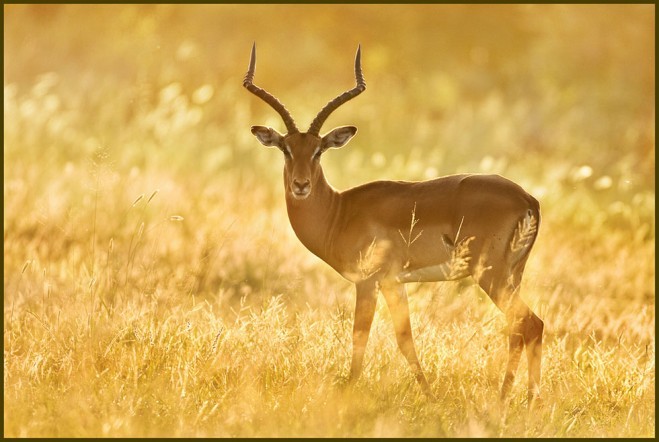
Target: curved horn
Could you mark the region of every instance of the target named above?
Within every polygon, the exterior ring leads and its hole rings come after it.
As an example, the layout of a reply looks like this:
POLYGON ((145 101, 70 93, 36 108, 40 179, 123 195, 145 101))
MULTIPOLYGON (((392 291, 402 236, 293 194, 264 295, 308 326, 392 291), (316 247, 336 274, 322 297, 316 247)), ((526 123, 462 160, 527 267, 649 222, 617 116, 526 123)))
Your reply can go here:
POLYGON ((248 69, 243 82, 243 86, 270 105, 275 110, 280 114, 286 126, 288 133, 290 134, 299 132, 292 117, 289 112, 279 100, 266 91, 253 84, 254 73, 256 61, 255 46, 255 42, 252 48, 250 62, 248 69))
POLYGON ((352 89, 338 96, 325 105, 325 106, 318 114, 309 127, 308 133, 318 136, 321 128, 323 124, 330 114, 340 106, 358 95, 366 89, 366 84, 362 73, 361 64, 361 45, 359 45, 357 51, 355 59, 355 70, 356 86, 352 89))

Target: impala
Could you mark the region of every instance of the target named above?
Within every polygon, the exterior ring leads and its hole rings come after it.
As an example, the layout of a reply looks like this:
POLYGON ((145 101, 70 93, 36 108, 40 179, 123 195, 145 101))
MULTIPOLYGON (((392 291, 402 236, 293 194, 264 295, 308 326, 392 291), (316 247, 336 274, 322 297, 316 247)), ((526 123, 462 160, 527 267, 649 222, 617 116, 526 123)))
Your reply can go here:
POLYGON ((501 392, 502 401, 508 396, 524 346, 528 360, 528 392, 529 406, 538 398, 541 368, 543 321, 533 313, 518 294, 525 264, 536 238, 540 219, 539 203, 518 185, 498 175, 466 174, 452 175, 421 182, 381 181, 370 182, 341 192, 333 188, 325 177, 320 162, 321 155, 329 149, 342 147, 357 133, 355 126, 340 126, 321 136, 320 129, 330 114, 340 106, 363 92, 366 87, 361 67, 361 50, 359 46, 355 58, 356 86, 333 99, 319 112, 306 132, 300 132, 287 109, 273 95, 253 84, 256 60, 254 44, 243 86, 278 111, 288 132, 284 135, 269 127, 252 126, 251 131, 263 145, 277 147, 285 156, 284 173, 285 199, 290 223, 297 237, 308 249, 356 286, 356 300, 350 380, 355 380, 360 374, 366 345, 374 315, 378 292, 382 293, 392 316, 398 345, 409 364, 424 393, 433 398, 431 388, 421 368, 414 345, 405 282, 445 281, 472 277, 506 315, 509 326, 509 356, 501 392))

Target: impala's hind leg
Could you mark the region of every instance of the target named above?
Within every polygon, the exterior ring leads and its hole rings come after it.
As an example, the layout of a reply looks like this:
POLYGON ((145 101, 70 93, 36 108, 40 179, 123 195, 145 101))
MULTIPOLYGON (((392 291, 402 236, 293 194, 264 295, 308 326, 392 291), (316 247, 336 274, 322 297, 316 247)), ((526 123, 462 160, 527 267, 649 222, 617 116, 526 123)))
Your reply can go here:
POLYGON ((423 372, 415 349, 411 327, 409 310, 408 299, 404 284, 396 283, 384 283, 381 288, 391 315, 395 329, 398 346, 410 365, 425 395, 434 400, 434 396, 427 380, 423 372))
POLYGON ((539 390, 541 370, 542 340, 544 325, 542 320, 534 314, 519 296, 519 285, 521 281, 523 266, 519 266, 517 270, 508 275, 499 275, 492 269, 489 275, 485 275, 478 281, 480 286, 485 290, 495 303, 506 315, 509 327, 509 357, 501 392, 501 400, 506 399, 512 387, 522 351, 525 345, 528 362, 528 398, 530 407, 539 394, 539 390))
POLYGON ((521 355, 522 347, 525 345, 528 363, 528 395, 529 407, 539 395, 539 389, 541 372, 542 340, 544 325, 542 320, 534 314, 515 292, 504 308, 507 317, 510 330, 509 359, 502 387, 501 398, 505 399, 511 389, 514 379, 516 369, 521 355))
POLYGON ((351 366, 349 380, 355 382, 359 376, 361 372, 365 350, 367 343, 375 311, 377 299, 377 289, 375 280, 366 280, 356 284, 356 301, 355 314, 353 328, 353 342, 351 366))
POLYGON ((528 402, 530 407, 540 399, 540 385, 541 371, 542 345, 544 326, 543 321, 537 316, 531 312, 531 316, 527 326, 530 330, 526 331, 529 337, 526 341, 526 348, 529 371, 528 394, 528 402))

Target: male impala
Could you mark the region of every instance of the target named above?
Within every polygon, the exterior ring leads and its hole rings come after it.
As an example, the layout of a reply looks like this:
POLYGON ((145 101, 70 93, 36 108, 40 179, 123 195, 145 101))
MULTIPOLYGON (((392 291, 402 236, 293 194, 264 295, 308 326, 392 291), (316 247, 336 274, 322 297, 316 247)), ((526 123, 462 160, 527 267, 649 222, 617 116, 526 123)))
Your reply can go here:
POLYGON ((254 45, 243 86, 278 111, 288 131, 284 136, 270 127, 252 126, 251 131, 263 145, 278 147, 285 156, 284 175, 285 196, 288 215, 295 234, 306 247, 356 286, 356 300, 350 380, 356 379, 360 374, 364 353, 376 306, 378 289, 383 293, 393 319, 399 348, 407 359, 423 391, 432 398, 433 394, 420 366, 413 342, 405 283, 413 282, 454 280, 471 276, 506 315, 509 323, 509 358, 500 398, 505 399, 511 388, 522 350, 526 346, 529 371, 528 391, 529 405, 538 397, 541 367, 543 323, 518 296, 523 270, 536 236, 540 218, 539 203, 518 185, 497 175, 459 174, 421 182, 378 181, 365 184, 340 192, 328 184, 320 164, 320 157, 327 149, 343 147, 358 131, 354 126, 337 127, 321 137, 320 129, 330 113, 365 90, 358 47, 355 62, 356 86, 332 100, 319 112, 306 133, 300 133, 287 109, 272 95, 253 84, 256 58, 254 45))

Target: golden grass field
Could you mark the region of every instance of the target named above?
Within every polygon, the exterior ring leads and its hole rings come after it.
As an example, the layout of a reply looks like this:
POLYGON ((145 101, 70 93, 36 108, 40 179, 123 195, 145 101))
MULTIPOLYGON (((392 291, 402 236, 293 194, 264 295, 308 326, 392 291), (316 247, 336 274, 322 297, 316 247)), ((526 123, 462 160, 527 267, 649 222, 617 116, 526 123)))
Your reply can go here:
POLYGON ((655 437, 655 110, 654 5, 503 5, 499 6, 401 5, 67 5, 4 5, 4 435, 8 437, 242 436, 617 437, 655 437), (354 386, 342 387, 350 365, 354 287, 299 244, 289 224, 284 201, 281 152, 261 146, 248 129, 255 123, 285 129, 277 114, 241 86, 253 40, 259 49, 256 83, 277 95, 304 128, 327 101, 355 84, 351 65, 359 42, 368 90, 332 114, 323 129, 354 123, 360 131, 349 146, 323 155, 325 175, 339 190, 377 179, 418 180, 460 172, 497 172, 519 183, 542 203, 540 234, 526 267, 521 296, 545 322, 542 392, 544 407, 528 415, 526 400, 526 359, 522 358, 509 408, 499 406, 498 397, 507 355, 506 320, 485 294, 468 281, 408 285, 417 351, 438 402, 427 401, 397 346, 389 313, 380 298, 360 380, 354 386))

